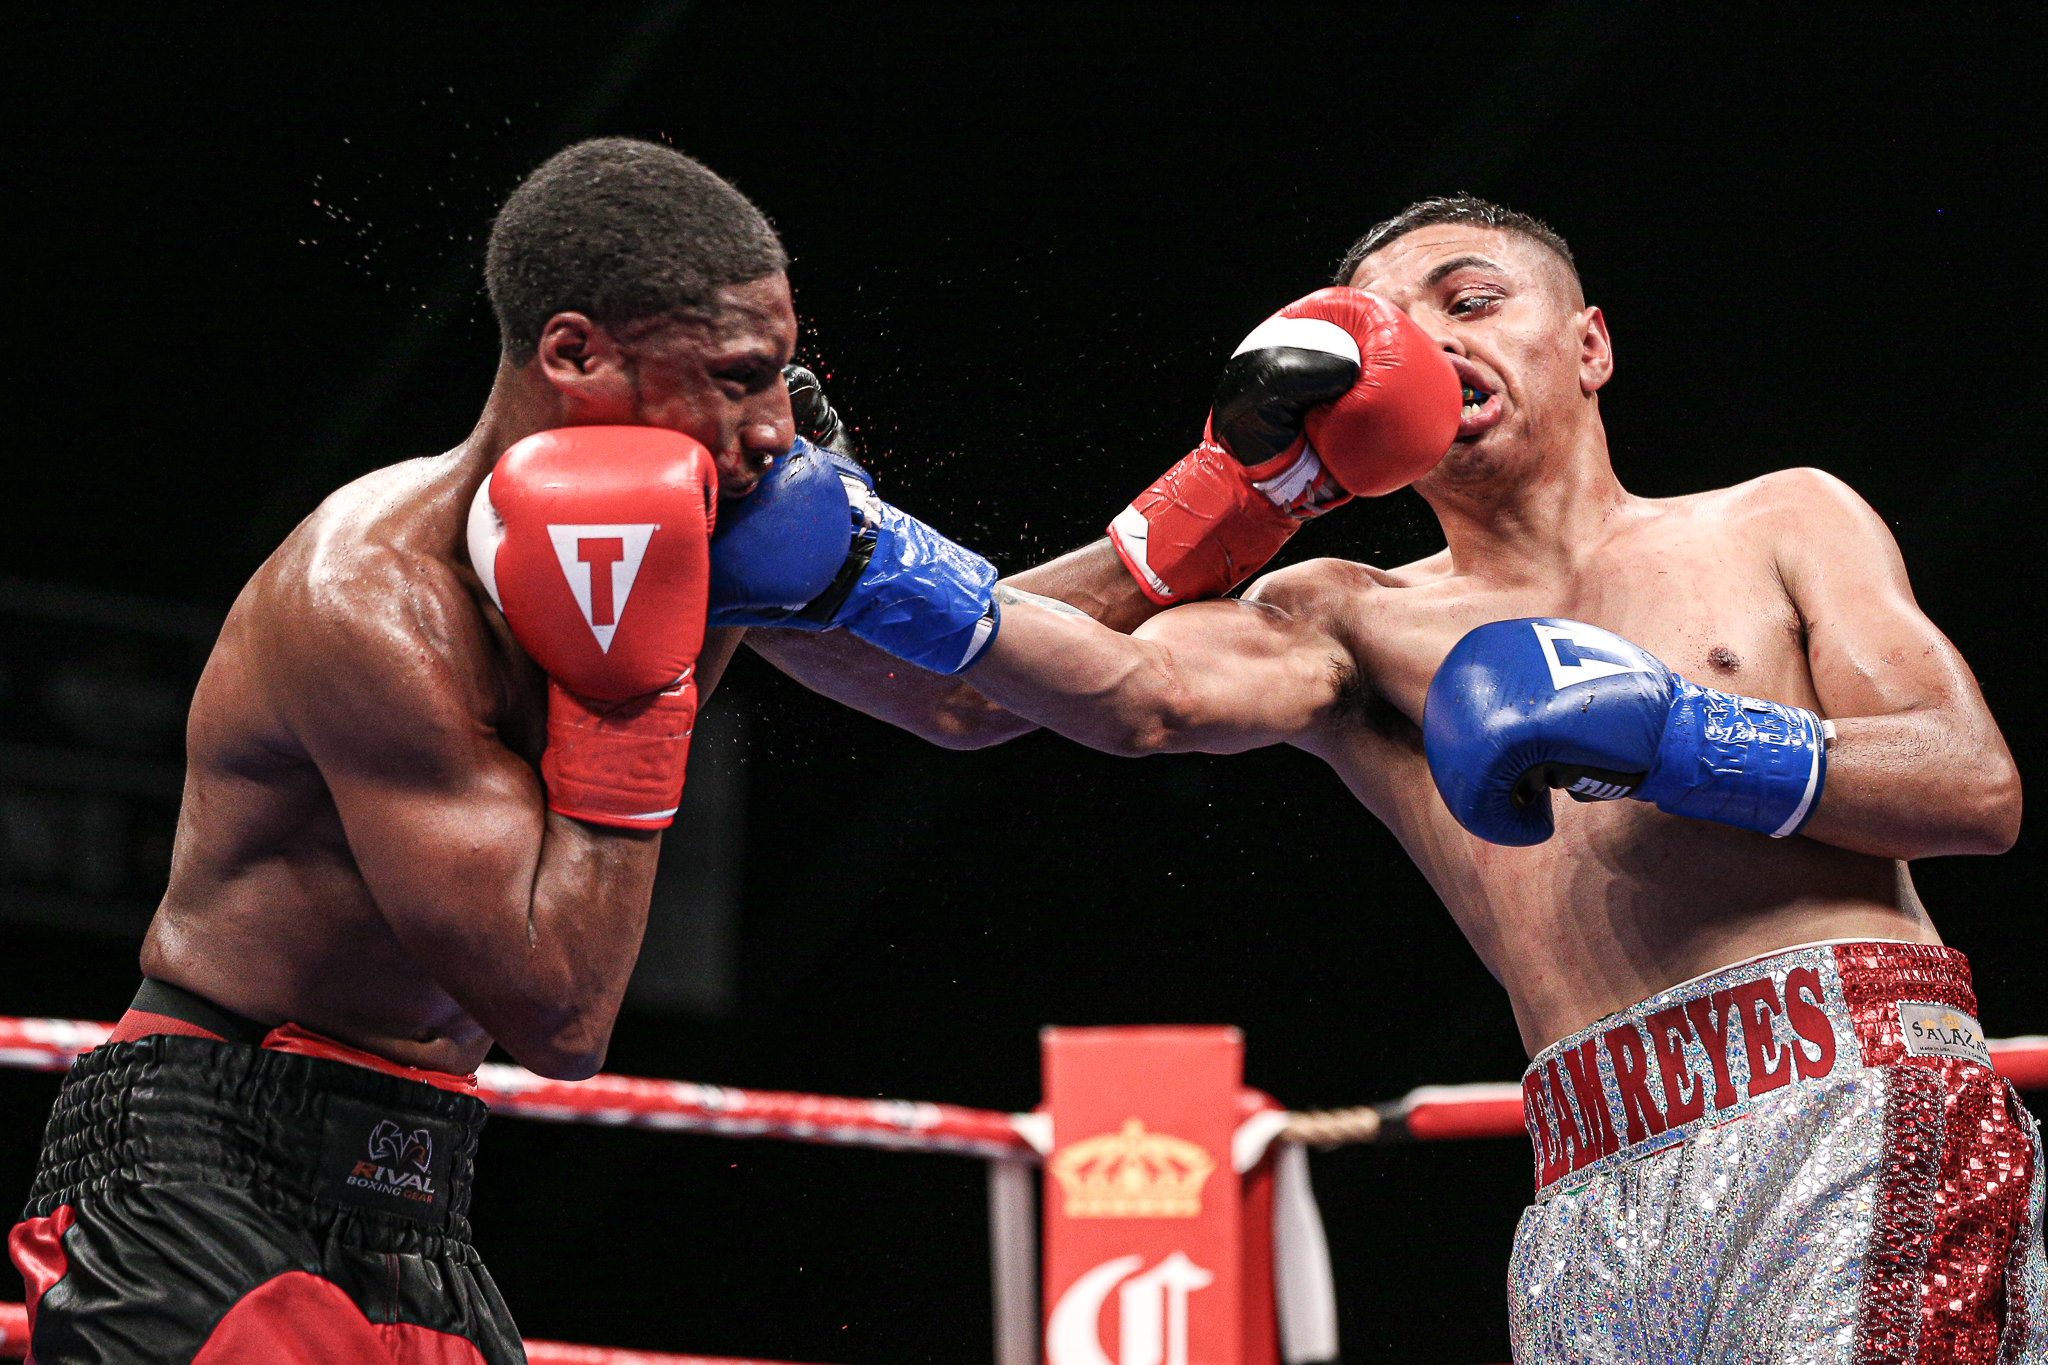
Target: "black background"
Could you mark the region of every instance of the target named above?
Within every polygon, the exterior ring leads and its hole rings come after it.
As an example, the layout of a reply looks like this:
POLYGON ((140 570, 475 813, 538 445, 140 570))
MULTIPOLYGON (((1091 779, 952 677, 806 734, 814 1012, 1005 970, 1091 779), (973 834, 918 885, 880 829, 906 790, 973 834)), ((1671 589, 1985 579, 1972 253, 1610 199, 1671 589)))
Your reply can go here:
MULTIPOLYGON (((1276 306, 1322 283, 1352 237, 1419 194, 1467 189, 1545 216, 1572 241, 1620 357, 1603 405, 1623 482, 1661 496, 1813 463, 1849 479, 1896 529, 1925 607, 1971 659, 2026 773, 2038 771, 2040 368, 2042 198, 2037 6, 1678 8, 1637 4, 1127 5, 1107 1, 1017 7, 852 4, 42 9, 11 17, 6 200, 10 379, 2 572, 220 606, 322 493, 367 468, 458 442, 487 391, 495 353, 475 269, 491 210, 524 170, 571 137, 607 131, 668 138, 735 180, 778 222, 792 251, 805 355, 825 371, 888 495, 1015 570, 1080 542, 1197 435, 1215 370, 1235 338, 1276 306)), ((1513 1079, 1522 1063, 1506 1004, 1392 841, 1305 755, 1113 761, 1039 735, 984 754, 943 753, 818 699, 744 657, 718 704, 751 709, 753 746, 740 1012, 719 1023, 627 1016, 610 1069, 748 1085, 1030 1107, 1041 1023, 1234 1022, 1247 1030, 1249 1079, 1296 1108, 1382 1099, 1420 1082, 1513 1079)), ((978 1163, 500 1122, 486 1139, 478 1237, 529 1336, 844 1363, 985 1359, 988 1304, 978 1163)), ((1347 1359, 1458 1362, 1505 1358, 1505 1250, 1529 1180, 1527 1146, 1505 1141, 1325 1155, 1314 1168, 1337 1259, 1347 1359)), ((2003 859, 1935 859, 1915 871, 1944 934, 1972 956, 1990 1033, 2048 1032, 2033 835, 2003 859)), ((112 1018, 134 986, 133 944, 11 929, 0 975, 8 1011, 112 1018)), ((1428 510, 1406 493, 1326 519, 1289 550, 1400 563, 1437 545, 1428 510)), ((0 1195, 24 1192, 53 1077, 4 1076, 0 1195)))

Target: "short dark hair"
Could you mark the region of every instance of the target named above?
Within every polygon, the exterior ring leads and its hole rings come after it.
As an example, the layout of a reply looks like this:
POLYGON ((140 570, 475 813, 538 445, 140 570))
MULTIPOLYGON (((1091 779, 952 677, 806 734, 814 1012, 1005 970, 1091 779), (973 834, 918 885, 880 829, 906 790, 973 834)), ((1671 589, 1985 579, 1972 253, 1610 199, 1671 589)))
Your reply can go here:
POLYGON ((486 254, 486 282, 505 353, 520 364, 532 356, 548 319, 563 311, 580 311, 607 329, 663 315, 715 314, 719 288, 757 279, 787 267, 787 256, 770 222, 736 188, 694 159, 663 145, 610 136, 577 143, 550 157, 513 191, 494 219, 486 254))
POLYGON ((1356 241, 1344 257, 1333 282, 1345 286, 1364 259, 1392 241, 1418 229, 1442 223, 1466 223, 1506 231, 1534 240, 1550 250, 1564 262, 1576 282, 1578 275, 1575 260, 1567 242, 1544 221, 1468 194, 1462 193, 1416 201, 1394 217, 1377 224, 1356 241))

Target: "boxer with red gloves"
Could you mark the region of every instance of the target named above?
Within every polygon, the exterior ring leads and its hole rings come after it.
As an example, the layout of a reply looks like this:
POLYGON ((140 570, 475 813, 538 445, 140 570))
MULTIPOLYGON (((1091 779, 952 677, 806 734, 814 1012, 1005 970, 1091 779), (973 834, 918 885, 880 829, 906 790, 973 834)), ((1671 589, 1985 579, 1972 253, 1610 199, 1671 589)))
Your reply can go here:
MULTIPOLYGON (((786 367, 797 334, 780 243, 755 208, 705 168, 663 146, 603 138, 561 152, 511 195, 492 230, 486 272, 503 345, 495 386, 474 432, 449 453, 375 472, 330 496, 257 572, 230 614, 192 705, 187 795, 169 887, 141 954, 145 981, 110 1041, 75 1066, 51 1115, 41 1169, 9 1249, 28 1286, 33 1358, 45 1363, 202 1357, 219 1365, 299 1359, 317 1342, 321 1361, 517 1360, 518 1332, 468 1239, 471 1163, 483 1113, 471 1073, 494 1042, 540 1074, 578 1078, 599 1067, 645 924, 661 829, 674 820, 697 706, 750 626, 770 659, 818 685, 795 639, 857 661, 825 685, 894 714, 997 715, 952 676, 986 658, 999 622, 988 562, 879 498, 812 375, 786 367)), ((1125 623, 1156 611, 1106 541, 1023 578, 1125 623)), ((1281 362, 1237 382, 1239 393, 1304 421, 1304 395, 1281 362)), ((1318 434, 1333 469, 1347 439, 1318 434)))
POLYGON ((797 334, 780 242, 756 208, 706 168, 665 147, 608 138, 565 150, 516 189, 493 225, 486 272, 503 344, 495 384, 474 432, 448 453, 376 471, 329 496, 261 567, 230 612, 192 704, 186 794, 169 886, 142 950, 143 985, 112 1039, 73 1067, 50 1117, 44 1159, 9 1250, 27 1286, 33 1358, 41 1362, 512 1362, 523 1359, 518 1330, 469 1239, 470 1174, 484 1113, 472 1074, 494 1041, 537 1073, 580 1078, 599 1068, 645 925, 662 830, 675 817, 699 692, 712 533, 721 499, 742 498, 789 447, 791 416, 782 374, 797 334))

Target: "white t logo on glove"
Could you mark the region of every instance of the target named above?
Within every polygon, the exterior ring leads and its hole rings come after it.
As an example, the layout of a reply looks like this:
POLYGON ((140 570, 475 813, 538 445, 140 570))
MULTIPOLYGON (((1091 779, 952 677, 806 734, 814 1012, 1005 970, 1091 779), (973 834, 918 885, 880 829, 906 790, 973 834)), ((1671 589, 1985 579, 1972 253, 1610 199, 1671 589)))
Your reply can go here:
POLYGON ((1531 626, 1538 640, 1556 690, 1624 673, 1651 671, 1639 660, 1640 651, 1607 632, 1584 626, 1568 629, 1532 622, 1531 626))

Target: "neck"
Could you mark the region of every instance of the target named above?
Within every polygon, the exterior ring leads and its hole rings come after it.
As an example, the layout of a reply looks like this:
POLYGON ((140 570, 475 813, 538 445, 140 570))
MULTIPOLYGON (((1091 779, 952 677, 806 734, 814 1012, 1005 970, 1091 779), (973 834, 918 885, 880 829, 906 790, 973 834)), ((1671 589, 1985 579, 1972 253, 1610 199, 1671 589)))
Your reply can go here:
POLYGON ((1461 571, 1517 579, 1562 568, 1577 560, 1586 548, 1604 538, 1614 519, 1625 512, 1634 500, 1613 473, 1603 427, 1596 419, 1565 444, 1534 456, 1514 454, 1475 469, 1456 464, 1458 453, 1420 489, 1440 520, 1454 566, 1461 571))
POLYGON ((501 357, 490 394, 472 432, 450 453, 460 470, 461 481, 472 489, 479 485, 507 448, 532 434, 564 425, 559 398, 551 386, 535 382, 529 367, 520 367, 501 357))

